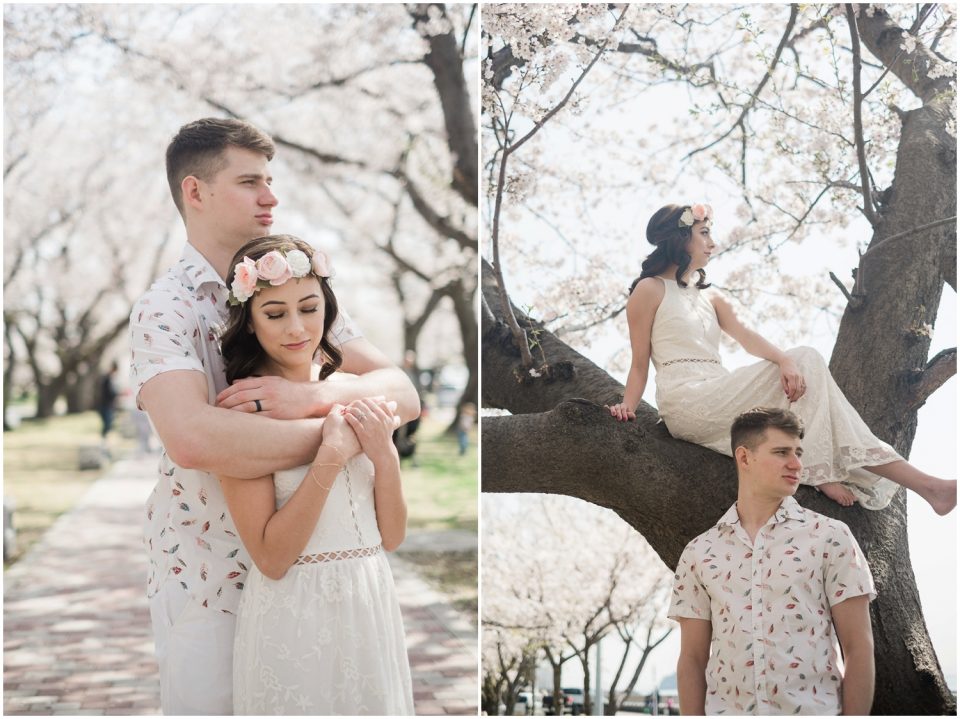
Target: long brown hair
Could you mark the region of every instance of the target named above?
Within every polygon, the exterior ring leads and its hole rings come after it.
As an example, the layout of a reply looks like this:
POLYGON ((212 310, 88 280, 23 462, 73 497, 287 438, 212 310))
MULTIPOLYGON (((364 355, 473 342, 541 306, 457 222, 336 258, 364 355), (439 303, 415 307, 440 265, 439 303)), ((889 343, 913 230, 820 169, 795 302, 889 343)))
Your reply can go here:
MULTIPOLYGON (((246 301, 230 307, 228 321, 221 335, 221 353, 224 360, 227 383, 250 376, 260 367, 267 356, 254 333, 250 331, 252 298, 246 301)), ((233 285, 236 265, 242 263, 245 257, 255 261, 270 252, 276 250, 285 253, 299 249, 312 259, 315 250, 304 241, 291 235, 279 234, 257 238, 244 245, 231 260, 227 286, 233 285)), ((331 342, 330 331, 338 315, 338 304, 328 278, 317 278, 320 284, 325 306, 322 337, 319 345, 324 361, 320 374, 320 380, 325 378, 336 371, 342 363, 342 352, 331 342)))
MULTIPOLYGON (((638 283, 646 277, 657 276, 673 264, 677 265, 676 280, 679 286, 686 287, 686 283, 682 279, 692 260, 686 247, 692 236, 692 227, 680 224, 680 218, 691 205, 681 205, 669 204, 659 209, 649 220, 646 231, 647 240, 657 248, 643 261, 641 274, 630 286, 631 293, 638 283)), ((705 289, 710 286, 706 281, 706 272, 702 269, 698 269, 699 277, 696 283, 696 288, 705 289)))

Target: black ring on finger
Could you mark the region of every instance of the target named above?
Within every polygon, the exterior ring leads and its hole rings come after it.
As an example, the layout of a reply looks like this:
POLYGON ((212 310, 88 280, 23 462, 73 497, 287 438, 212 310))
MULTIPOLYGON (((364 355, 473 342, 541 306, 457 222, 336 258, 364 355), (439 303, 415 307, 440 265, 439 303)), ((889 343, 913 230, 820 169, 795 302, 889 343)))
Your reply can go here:
POLYGON ((259 399, 255 399, 254 401, 256 408, 255 412, 261 412, 263 409, 261 405, 261 403, 259 399))

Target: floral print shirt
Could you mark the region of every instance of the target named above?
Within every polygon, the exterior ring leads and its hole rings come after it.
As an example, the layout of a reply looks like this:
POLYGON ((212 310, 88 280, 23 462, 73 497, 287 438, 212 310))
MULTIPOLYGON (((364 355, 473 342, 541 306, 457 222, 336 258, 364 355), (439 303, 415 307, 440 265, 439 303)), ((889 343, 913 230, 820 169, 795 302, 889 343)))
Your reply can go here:
MULTIPOLYGON (((235 614, 251 561, 239 538, 215 475, 177 466, 164 451, 161 455, 157 484, 147 502, 144 539, 149 559, 147 594, 153 597, 166 579, 176 580, 197 601, 204 606, 235 614)), ((219 334, 228 317, 227 285, 198 250, 188 243, 179 262, 153 284, 133 307, 130 320, 132 356, 131 377, 138 401, 141 387, 156 375, 173 370, 195 370, 206 375, 210 404, 227 385, 219 345, 219 334)), ((341 345, 362 335, 341 307, 340 317, 333 327, 334 339, 341 345)))
POLYGON ((842 669, 830 608, 841 601, 863 595, 876 598, 872 577, 862 552, 846 524, 800 507, 794 498, 788 496, 752 542, 740 522, 735 503, 714 526, 688 543, 677 566, 669 614, 671 618, 698 618, 712 622, 710 655, 706 671, 707 690, 705 708, 706 714, 778 714, 835 715, 840 714, 842 669))

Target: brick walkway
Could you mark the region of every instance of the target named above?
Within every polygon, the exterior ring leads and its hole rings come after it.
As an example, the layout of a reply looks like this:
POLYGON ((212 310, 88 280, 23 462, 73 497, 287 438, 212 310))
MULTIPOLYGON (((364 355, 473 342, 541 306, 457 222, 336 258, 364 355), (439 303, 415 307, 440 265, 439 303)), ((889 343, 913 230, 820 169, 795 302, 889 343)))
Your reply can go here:
MULTIPOLYGON (((106 476, 94 484, 74 509, 60 518, 29 553, 4 574, 4 715, 159 715, 159 691, 147 603, 144 594, 145 558, 141 542, 141 516, 143 504, 153 485, 156 459, 118 461, 106 476)), ((419 578, 407 562, 390 556, 407 632, 417 714, 477 715, 477 634, 473 624, 419 578)))

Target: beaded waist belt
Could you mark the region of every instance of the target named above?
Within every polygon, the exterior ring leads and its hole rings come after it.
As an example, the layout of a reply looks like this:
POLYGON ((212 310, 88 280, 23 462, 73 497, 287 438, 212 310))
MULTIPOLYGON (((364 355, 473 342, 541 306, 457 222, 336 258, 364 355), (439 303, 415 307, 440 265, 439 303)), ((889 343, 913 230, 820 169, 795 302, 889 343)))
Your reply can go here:
POLYGON ((678 363, 708 363, 720 365, 720 361, 713 359, 687 358, 681 358, 662 363, 660 367, 664 367, 678 363))
POLYGON ((316 564, 347 559, 373 556, 381 552, 382 544, 371 547, 334 551, 308 555, 302 555, 297 558, 293 565, 299 565, 316 564))

